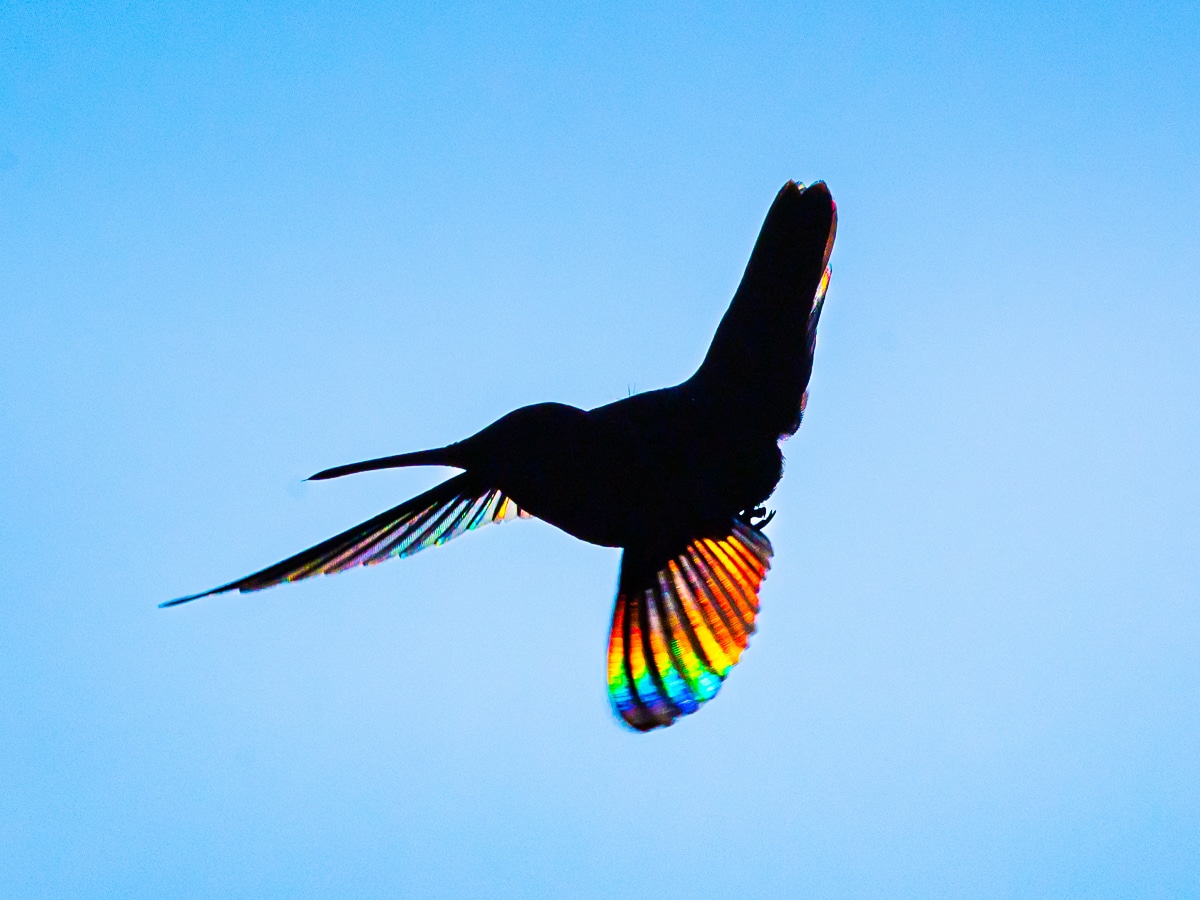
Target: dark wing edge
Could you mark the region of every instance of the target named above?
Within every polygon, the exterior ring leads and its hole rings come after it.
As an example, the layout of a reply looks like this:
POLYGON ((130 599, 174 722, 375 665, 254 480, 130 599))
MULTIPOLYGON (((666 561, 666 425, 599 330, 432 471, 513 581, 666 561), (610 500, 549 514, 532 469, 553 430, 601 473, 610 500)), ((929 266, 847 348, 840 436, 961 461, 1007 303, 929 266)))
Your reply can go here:
POLYGON ((469 473, 463 473, 359 525, 263 570, 208 591, 164 602, 159 608, 175 606, 204 597, 235 590, 245 593, 321 575, 337 573, 361 565, 375 565, 389 558, 410 556, 426 548, 446 543, 453 538, 487 524, 531 516, 499 490, 483 486, 469 473))
POLYGON ((726 533, 693 539, 683 551, 656 568, 626 553, 611 624, 607 659, 609 696, 615 713, 631 728, 642 732, 669 725, 711 700, 748 645, 759 609, 758 593, 774 552, 764 533, 736 518, 726 533))

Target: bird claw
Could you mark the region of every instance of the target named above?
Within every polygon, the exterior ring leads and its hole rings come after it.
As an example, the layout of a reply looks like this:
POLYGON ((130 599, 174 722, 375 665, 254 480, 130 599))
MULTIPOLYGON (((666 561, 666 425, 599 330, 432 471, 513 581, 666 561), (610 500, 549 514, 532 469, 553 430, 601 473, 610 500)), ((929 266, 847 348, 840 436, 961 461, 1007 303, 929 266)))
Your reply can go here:
POLYGON ((760 530, 766 525, 775 517, 776 511, 772 509, 769 513, 764 506, 760 506, 748 511, 743 511, 742 517, 750 526, 760 530))

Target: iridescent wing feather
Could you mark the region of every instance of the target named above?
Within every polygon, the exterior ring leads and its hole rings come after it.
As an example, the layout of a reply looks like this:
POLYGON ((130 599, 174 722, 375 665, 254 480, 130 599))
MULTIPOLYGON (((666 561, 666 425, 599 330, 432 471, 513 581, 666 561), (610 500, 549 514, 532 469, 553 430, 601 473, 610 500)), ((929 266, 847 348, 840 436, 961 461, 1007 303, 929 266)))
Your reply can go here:
POLYGON ((173 606, 206 596, 234 590, 250 592, 319 575, 336 573, 361 565, 373 565, 390 558, 410 556, 426 548, 446 543, 453 538, 487 524, 531 517, 499 490, 480 486, 469 473, 455 477, 408 501, 313 547, 261 571, 209 591, 169 601, 160 606, 173 606))
POLYGON ((759 609, 758 592, 773 553, 769 540, 755 528, 736 518, 726 534, 696 539, 658 568, 644 566, 627 555, 622 562, 622 572, 610 633, 608 655, 608 689, 614 710, 628 726, 640 731, 666 726, 712 699, 747 646, 759 609))

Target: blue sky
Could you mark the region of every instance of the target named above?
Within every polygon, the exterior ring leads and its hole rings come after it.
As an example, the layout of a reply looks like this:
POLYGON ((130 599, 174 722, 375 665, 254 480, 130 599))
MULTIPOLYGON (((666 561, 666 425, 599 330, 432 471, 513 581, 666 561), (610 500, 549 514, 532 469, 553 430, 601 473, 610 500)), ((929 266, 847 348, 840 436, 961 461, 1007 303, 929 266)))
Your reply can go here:
POLYGON ((1174 897, 1200 893, 1200 216, 1200 15, 1195 4, 940 4, 519 6, 8 4, 0 8, 0 881, 4 896, 1174 897), (607 710, 603 654, 619 555, 531 522, 488 529, 402 563, 162 612, 156 603, 242 575, 382 510, 439 479, 437 470, 405 470, 316 485, 300 480, 325 465, 450 442, 520 405, 550 399, 589 407, 687 378, 703 356, 774 193, 787 178, 829 182, 841 220, 808 411, 773 503, 776 556, 753 645, 712 705, 663 733, 626 733, 607 710))

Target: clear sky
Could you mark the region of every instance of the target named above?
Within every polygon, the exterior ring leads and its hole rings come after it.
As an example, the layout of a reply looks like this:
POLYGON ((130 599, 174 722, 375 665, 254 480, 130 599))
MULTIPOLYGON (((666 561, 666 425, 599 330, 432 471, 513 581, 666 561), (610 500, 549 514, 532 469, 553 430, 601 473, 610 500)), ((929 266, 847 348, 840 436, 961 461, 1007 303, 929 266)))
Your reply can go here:
POLYGON ((0 11, 0 891, 4 897, 1183 897, 1200 889, 1200 6, 1100 3, 727 4, 493 5, 2 4, 0 11), (787 178, 830 183, 841 218, 807 417, 787 452, 758 636, 714 703, 661 734, 635 735, 616 725, 606 702, 603 655, 619 556, 535 522, 506 524, 374 569, 159 612, 156 603, 246 574, 400 501, 446 474, 415 469, 310 485, 300 479, 329 465, 458 440, 516 406, 548 399, 589 407, 687 378, 702 357, 774 194, 787 178))

